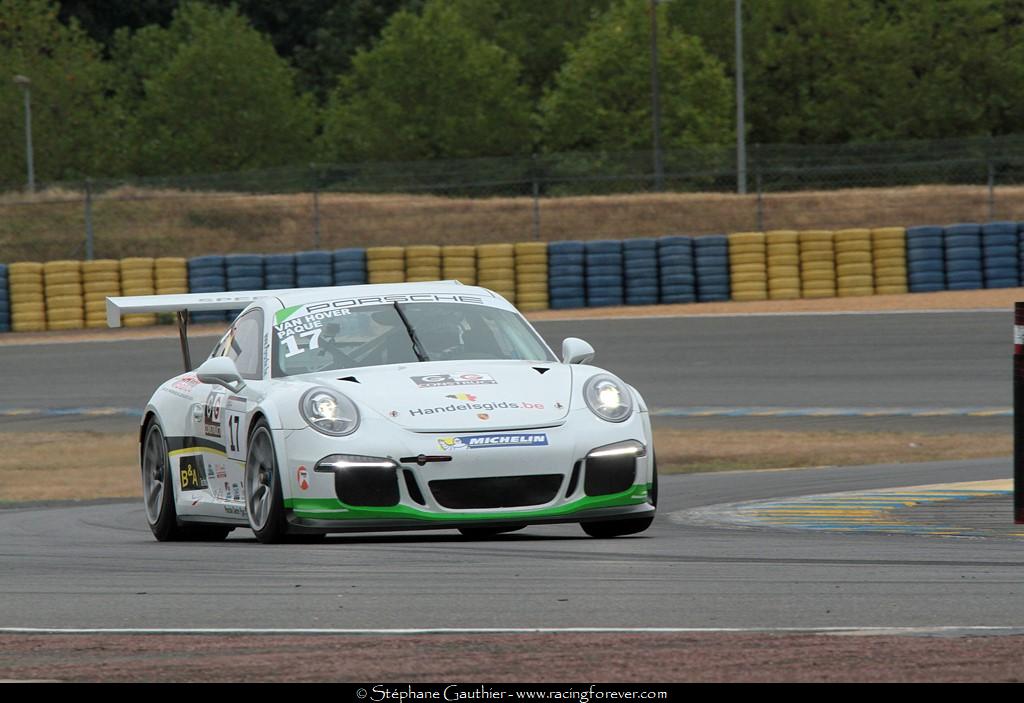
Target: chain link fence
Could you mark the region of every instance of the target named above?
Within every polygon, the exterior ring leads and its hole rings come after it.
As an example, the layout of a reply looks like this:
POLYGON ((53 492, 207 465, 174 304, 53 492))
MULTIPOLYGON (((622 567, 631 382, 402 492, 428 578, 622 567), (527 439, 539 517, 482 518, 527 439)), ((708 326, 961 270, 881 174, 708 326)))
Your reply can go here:
POLYGON ((664 151, 664 188, 656 191, 651 152, 579 153, 446 161, 331 164, 217 175, 50 183, 29 196, 16 184, 0 189, 0 261, 246 252, 276 252, 396 244, 616 238, 775 229, 825 229, 1024 219, 1024 135, 1010 137, 819 146, 753 145, 748 152, 748 195, 737 195, 735 153, 731 147, 697 147, 664 151))

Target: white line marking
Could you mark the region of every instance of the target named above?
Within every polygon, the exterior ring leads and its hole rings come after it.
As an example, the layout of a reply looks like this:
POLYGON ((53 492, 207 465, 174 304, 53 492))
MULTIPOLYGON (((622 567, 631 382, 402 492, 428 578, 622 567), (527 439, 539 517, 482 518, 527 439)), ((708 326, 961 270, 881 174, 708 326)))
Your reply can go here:
POLYGON ((821 633, 854 634, 916 634, 962 632, 1024 632, 1024 626, 947 625, 931 626, 852 626, 771 627, 546 627, 466 628, 448 627, 426 628, 172 628, 60 628, 0 627, 0 634, 139 634, 250 635, 367 635, 526 634, 572 634, 609 633, 613 634, 714 633, 821 633))

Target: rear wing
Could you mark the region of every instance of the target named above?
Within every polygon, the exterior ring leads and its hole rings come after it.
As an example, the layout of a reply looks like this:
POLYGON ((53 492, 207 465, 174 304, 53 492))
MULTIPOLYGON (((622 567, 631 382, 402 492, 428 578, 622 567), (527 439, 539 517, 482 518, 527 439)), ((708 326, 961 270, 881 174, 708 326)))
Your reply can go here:
POLYGON ((173 312, 181 315, 194 311, 221 311, 242 309, 255 300, 276 296, 289 290, 253 291, 156 295, 121 297, 107 297, 107 321, 109 327, 120 327, 122 316, 126 314, 159 313, 173 312))

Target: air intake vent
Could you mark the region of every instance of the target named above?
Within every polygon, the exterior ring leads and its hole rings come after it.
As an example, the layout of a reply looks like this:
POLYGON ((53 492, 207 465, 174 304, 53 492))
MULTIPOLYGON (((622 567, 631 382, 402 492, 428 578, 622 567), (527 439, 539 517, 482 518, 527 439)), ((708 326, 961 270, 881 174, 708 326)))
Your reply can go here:
POLYGON ((359 383, 359 381, 353 376, 349 376, 345 377, 341 377, 336 380, 351 382, 355 383, 359 383))
POLYGON ((542 367, 541 367, 531 367, 537 372, 542 375, 551 369, 548 368, 542 367))

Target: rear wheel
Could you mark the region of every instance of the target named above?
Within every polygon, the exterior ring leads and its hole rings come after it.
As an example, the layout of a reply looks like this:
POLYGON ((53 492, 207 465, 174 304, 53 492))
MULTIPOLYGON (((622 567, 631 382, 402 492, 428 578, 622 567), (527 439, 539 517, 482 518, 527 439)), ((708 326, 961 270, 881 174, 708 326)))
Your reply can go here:
POLYGON ((250 526, 258 540, 263 543, 273 543, 283 541, 287 531, 280 476, 278 470, 271 432, 265 420, 259 419, 250 434, 244 480, 246 505, 250 526))
POLYGON ((471 539, 485 539, 493 537, 497 535, 524 529, 527 525, 517 525, 501 527, 461 527, 457 530, 465 537, 471 539))
MULTIPOLYGON (((596 538, 611 538, 640 533, 648 529, 653 522, 654 516, 648 517, 602 521, 586 522, 580 523, 582 528, 587 535, 596 538)), ((658 485, 657 462, 652 458, 653 468, 652 485, 650 492, 651 504, 657 506, 658 485)))
POLYGON ((157 421, 153 418, 145 431, 141 463, 141 469, 145 511, 149 527, 158 541, 208 540, 213 541, 223 540, 232 529, 215 526, 184 526, 179 524, 174 503, 174 492, 172 472, 162 429, 157 421))

